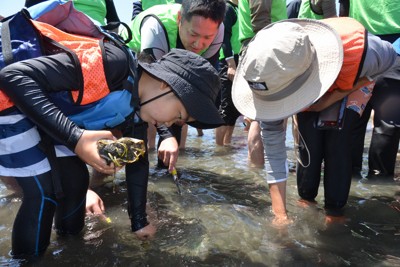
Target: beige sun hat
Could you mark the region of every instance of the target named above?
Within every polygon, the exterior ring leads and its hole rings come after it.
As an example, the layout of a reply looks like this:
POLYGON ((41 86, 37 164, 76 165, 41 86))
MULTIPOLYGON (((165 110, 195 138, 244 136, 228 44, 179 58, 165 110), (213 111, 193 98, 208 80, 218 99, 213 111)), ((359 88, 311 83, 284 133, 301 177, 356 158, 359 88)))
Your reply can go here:
POLYGON ((310 105, 326 93, 336 79, 342 66, 343 58, 343 48, 341 39, 337 32, 330 26, 320 21, 307 19, 290 19, 271 24, 258 32, 249 43, 240 60, 233 84, 232 93, 233 103, 242 114, 254 120, 271 121, 286 118, 297 113, 310 105))

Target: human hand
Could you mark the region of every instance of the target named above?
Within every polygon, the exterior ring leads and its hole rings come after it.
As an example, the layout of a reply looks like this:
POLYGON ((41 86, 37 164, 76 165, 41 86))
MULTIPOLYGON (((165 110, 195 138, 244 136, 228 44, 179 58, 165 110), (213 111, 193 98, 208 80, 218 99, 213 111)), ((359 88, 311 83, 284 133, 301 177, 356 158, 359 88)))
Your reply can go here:
POLYGON ((177 140, 173 137, 168 137, 170 138, 165 139, 161 142, 160 146, 158 149, 158 156, 160 160, 162 160, 165 166, 169 166, 170 171, 174 168, 177 161, 179 152, 179 148, 177 140))
POLYGON ((75 148, 75 152, 83 161, 91 166, 98 171, 102 173, 108 174, 112 174, 118 170, 122 168, 122 167, 115 168, 114 164, 107 165, 107 162, 102 158, 100 156, 97 149, 97 141, 100 139, 106 139, 117 140, 110 131, 99 131, 85 130, 79 140, 75 148))
POLYGON ((154 225, 150 223, 150 224, 141 229, 134 232, 134 233, 137 237, 139 239, 143 241, 150 240, 148 239, 153 239, 157 230, 157 229, 154 225))
POLYGON ((227 75, 228 79, 231 81, 235 80, 234 79, 234 75, 235 76, 237 66, 236 65, 235 61, 233 57, 230 58, 226 60, 228 66, 227 75))
POLYGON ((99 197, 97 193, 96 193, 90 189, 88 189, 86 196, 86 214, 95 214, 97 215, 102 214, 106 211, 105 210, 104 204, 101 198, 99 197))
POLYGON ((328 107, 331 103, 332 102, 329 98, 328 96, 331 94, 327 93, 325 94, 327 95, 322 96, 319 100, 315 102, 311 105, 303 110, 304 111, 315 112, 319 112, 323 110, 328 107))
POLYGON ((234 79, 234 77, 236 73, 236 68, 233 68, 229 67, 227 72, 227 76, 230 81, 233 81, 234 79))

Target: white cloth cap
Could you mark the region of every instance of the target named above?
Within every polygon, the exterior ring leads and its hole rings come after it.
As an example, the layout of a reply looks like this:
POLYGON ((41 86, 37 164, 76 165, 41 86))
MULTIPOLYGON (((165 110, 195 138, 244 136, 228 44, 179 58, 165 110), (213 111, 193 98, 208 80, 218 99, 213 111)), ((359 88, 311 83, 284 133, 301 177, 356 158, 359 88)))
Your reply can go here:
POLYGON ((264 121, 271 121, 286 118, 304 109, 321 97, 330 87, 337 78, 343 62, 343 48, 340 36, 334 29, 321 21, 305 19, 290 19, 271 24, 257 33, 249 43, 240 60, 234 81, 232 92, 233 101, 237 109, 244 115, 252 119, 264 121))

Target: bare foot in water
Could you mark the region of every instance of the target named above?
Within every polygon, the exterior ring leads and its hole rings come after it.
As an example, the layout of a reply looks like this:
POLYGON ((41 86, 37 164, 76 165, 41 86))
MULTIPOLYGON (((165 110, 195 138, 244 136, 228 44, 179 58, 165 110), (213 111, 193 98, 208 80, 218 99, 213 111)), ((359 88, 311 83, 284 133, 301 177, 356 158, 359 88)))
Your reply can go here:
POLYGON ((346 222, 346 218, 343 216, 336 216, 326 215, 325 220, 325 224, 328 225, 336 223, 337 224, 344 224, 346 222))
POLYGON ((318 204, 317 203, 316 201, 311 201, 303 199, 299 199, 297 203, 300 207, 305 208, 314 207, 318 204))
POLYGON ((279 228, 284 227, 293 223, 293 220, 288 217, 287 214, 277 214, 274 217, 273 221, 272 219, 272 225, 277 228, 279 228))

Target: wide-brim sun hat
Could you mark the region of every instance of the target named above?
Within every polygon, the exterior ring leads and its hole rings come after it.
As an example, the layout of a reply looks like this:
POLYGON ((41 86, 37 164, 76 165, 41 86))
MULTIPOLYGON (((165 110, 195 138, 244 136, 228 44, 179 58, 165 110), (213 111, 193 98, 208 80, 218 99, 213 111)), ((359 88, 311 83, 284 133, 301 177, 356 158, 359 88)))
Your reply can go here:
POLYGON ((343 61, 343 46, 339 34, 330 26, 320 21, 307 19, 290 19, 271 24, 259 31, 251 40, 241 56, 232 87, 232 96, 234 104, 241 113, 251 119, 265 121, 272 121, 286 118, 303 110, 317 100, 328 91, 336 79, 341 69, 343 61))
POLYGON ((188 113, 195 121, 186 123, 194 127, 204 129, 215 128, 225 123, 221 116, 215 104, 221 86, 220 79, 216 70, 207 60, 196 54, 187 50, 179 49, 171 49, 171 51, 155 62, 151 63, 145 63, 139 61, 139 65, 150 74, 166 82, 174 92, 176 96, 180 99, 188 113))

